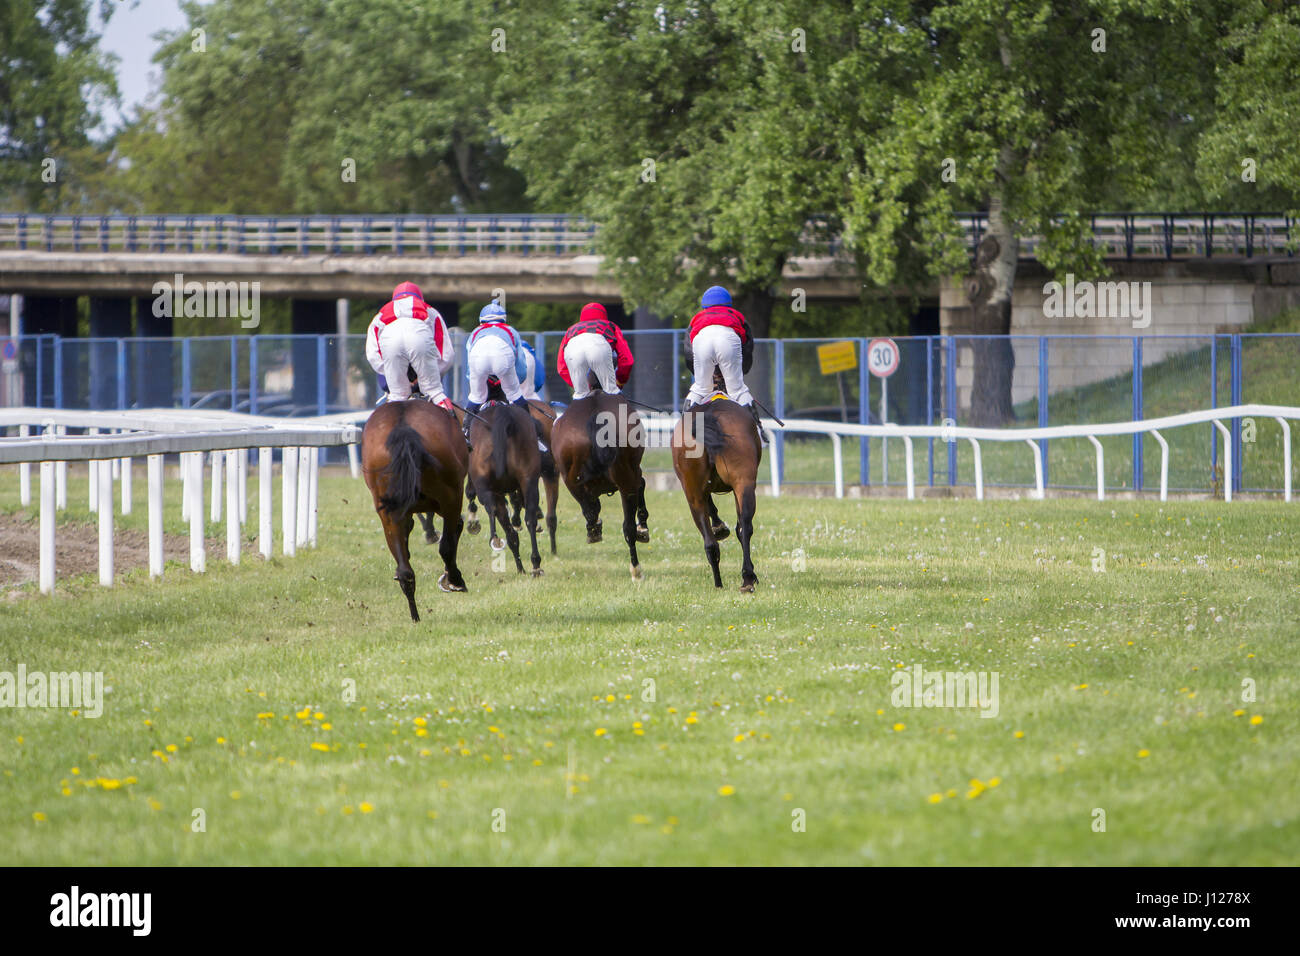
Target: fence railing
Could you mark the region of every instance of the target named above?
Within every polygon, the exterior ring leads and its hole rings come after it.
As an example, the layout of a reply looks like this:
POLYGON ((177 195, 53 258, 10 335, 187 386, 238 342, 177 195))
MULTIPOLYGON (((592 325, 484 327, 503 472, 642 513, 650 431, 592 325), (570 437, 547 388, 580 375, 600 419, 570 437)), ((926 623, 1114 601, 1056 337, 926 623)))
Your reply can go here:
MULTIPOLYGON (((74 339, 42 334, 18 339, 18 355, 0 371, 0 404, 101 410, 167 407, 264 415, 293 420, 369 409, 378 397, 376 378, 365 360, 363 335, 272 335, 171 338, 74 339)), ((1300 334, 1089 336, 1013 336, 996 338, 1007 346, 999 376, 1011 406, 1006 425, 1041 429, 1104 422, 1138 421, 1245 404, 1291 406, 1300 401, 1300 334)), ((748 384, 759 401, 781 418, 846 424, 969 427, 985 424, 972 411, 976 369, 994 336, 896 337, 902 360, 886 388, 864 368, 867 338, 758 340, 748 384), (821 375, 817 348, 829 341, 850 342, 859 363, 843 374, 821 375)), ((1282 443, 1271 418, 1256 420, 1231 418, 1231 456, 1224 456, 1213 424, 1175 430, 1167 487, 1176 491, 1214 491, 1229 481, 1234 492, 1283 490, 1277 479, 1282 443)), ((631 397, 669 413, 678 412, 692 378, 684 329, 626 331, 637 364, 628 387, 631 397)), ((1137 433, 1104 435, 1107 489, 1142 492, 1159 482, 1158 439, 1137 433)), ((845 481, 865 486, 898 484, 904 470, 900 445, 864 431, 846 462, 845 481)), ((930 486, 975 484, 974 451, 967 442, 922 441, 919 481, 930 486)), ((823 480, 828 438, 818 432, 776 436, 781 480, 785 483, 823 480)), ((1039 462, 1045 486, 1086 490, 1095 484, 1094 472, 1049 435, 1040 442, 1039 462)), ((561 332, 528 333, 548 378, 543 397, 566 402, 569 393, 554 371, 561 332)), ((1034 488, 1037 474, 1018 457, 990 470, 990 483, 1034 488)), ((455 328, 456 361, 444 384, 453 400, 465 400, 463 333, 455 328)), ((650 456, 649 468, 668 468, 667 460, 650 456)))
POLYGON ((85 461, 88 466, 88 510, 98 513, 98 564, 100 585, 112 586, 114 579, 114 481, 120 481, 122 515, 132 511, 134 458, 144 457, 148 484, 148 564, 151 577, 163 575, 164 455, 179 454, 182 487, 182 519, 189 522, 191 571, 205 571, 204 462, 210 460, 211 522, 221 521, 224 465, 227 561, 240 562, 241 532, 248 515, 248 449, 259 449, 258 552, 265 558, 271 558, 273 518, 273 449, 281 449, 282 553, 291 557, 299 546, 316 546, 320 448, 345 445, 352 449, 361 437, 356 425, 338 422, 319 423, 259 418, 231 413, 156 410, 135 414, 21 408, 0 410, 0 431, 17 427, 17 437, 0 437, 0 463, 19 463, 20 503, 26 508, 32 500, 31 464, 39 462, 39 589, 50 594, 55 584, 55 513, 67 507, 68 463, 85 461), (69 428, 84 430, 83 434, 68 434, 69 428))
MULTIPOLYGON (((0 212, 0 250, 75 253, 221 253, 251 255, 305 254, 458 256, 507 253, 526 255, 577 255, 591 251, 597 227, 583 217, 566 215, 341 215, 337 216, 137 215, 90 216, 0 212)), ((1219 213, 1114 213, 1089 216, 1093 244, 1111 259, 1251 258, 1294 254, 1300 233, 1296 220, 1283 214, 1219 213)), ((800 254, 834 257, 844 252, 828 221, 810 221, 800 243, 800 254)), ((986 213, 965 213, 956 217, 971 255, 988 228, 986 213)), ((1021 257, 1033 258, 1042 237, 1027 234, 1020 239, 1021 257)))

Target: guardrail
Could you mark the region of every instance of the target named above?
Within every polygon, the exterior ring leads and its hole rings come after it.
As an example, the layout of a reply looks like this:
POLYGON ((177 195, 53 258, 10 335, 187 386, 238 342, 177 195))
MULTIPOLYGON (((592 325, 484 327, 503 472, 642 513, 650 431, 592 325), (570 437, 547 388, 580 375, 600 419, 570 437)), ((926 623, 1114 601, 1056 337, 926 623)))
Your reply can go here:
POLYGON ((148 486, 148 563, 151 577, 163 575, 163 455, 179 453, 182 482, 182 519, 189 521, 191 571, 202 573, 206 566, 203 487, 205 458, 211 458, 211 521, 222 519, 222 473, 224 464, 227 560, 239 564, 242 526, 247 520, 248 449, 258 448, 259 477, 258 550, 267 559, 272 553, 273 501, 273 449, 282 448, 282 545, 285 556, 293 556, 299 546, 316 546, 319 448, 346 444, 353 452, 361 434, 353 424, 273 419, 236 414, 163 409, 121 413, 21 408, 0 410, 0 428, 18 426, 18 437, 0 437, 0 463, 19 463, 20 499, 23 506, 31 505, 31 464, 40 463, 40 529, 39 588, 49 594, 55 583, 55 514, 67 506, 68 462, 87 461, 89 474, 89 511, 98 512, 99 583, 113 585, 113 481, 120 480, 122 514, 131 513, 133 457, 145 457, 148 486), (85 435, 68 435, 68 428, 85 428, 85 435))
MULTIPOLYGON (((88 253, 216 253, 250 255, 283 255, 287 254, 460 256, 503 253, 568 256, 592 252, 597 226, 583 217, 567 215, 341 215, 337 216, 131 215, 94 216, 0 213, 0 250, 88 253)), ((1252 258, 1266 256, 1294 256, 1300 235, 1296 219, 1280 213, 1102 213, 1088 217, 1095 247, 1115 259, 1252 258)), ((798 254, 828 257, 845 255, 842 245, 828 219, 813 219, 800 240, 798 254)), ((965 213, 956 216, 972 256, 987 227, 987 213, 965 213)), ((1021 236, 1021 257, 1032 258, 1042 240, 1041 236, 1021 236)))
MULTIPOLYGON (((972 446, 977 500, 985 499, 980 441, 1023 442, 1032 450, 1035 473, 1035 498, 1046 497, 1040 441, 1056 438, 1088 438, 1096 453, 1097 501, 1105 500, 1104 451, 1098 437, 1150 433, 1161 447, 1160 501, 1168 500, 1169 446, 1159 430, 1211 422, 1223 438, 1224 474, 1232 474, 1232 432, 1223 422, 1250 416, 1271 417, 1283 427, 1283 499, 1292 501, 1292 456, 1289 420, 1300 419, 1300 407, 1249 404, 1200 411, 1142 421, 1035 428, 988 429, 950 425, 861 425, 808 420, 788 420, 782 425, 769 418, 762 420, 769 439, 769 465, 772 494, 779 497, 781 484, 780 445, 773 439, 777 433, 804 433, 826 435, 831 438, 835 496, 843 499, 845 486, 842 443, 844 438, 898 438, 904 442, 907 499, 917 497, 912 440, 938 438, 946 442, 969 441, 972 446)), ((641 416, 645 428, 653 432, 671 431, 681 416, 641 416)), ((1232 482, 1224 482, 1224 501, 1232 501, 1232 482)))

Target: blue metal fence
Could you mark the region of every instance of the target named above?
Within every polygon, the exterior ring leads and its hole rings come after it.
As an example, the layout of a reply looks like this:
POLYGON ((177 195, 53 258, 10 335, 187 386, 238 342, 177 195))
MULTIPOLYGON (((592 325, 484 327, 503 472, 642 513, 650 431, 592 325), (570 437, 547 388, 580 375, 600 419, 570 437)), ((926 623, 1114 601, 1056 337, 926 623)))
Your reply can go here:
MULTIPOLYGON (((25 336, 19 343, 17 397, 24 404, 58 408, 208 407, 294 418, 372 406, 378 397, 376 380, 364 357, 364 335, 268 335, 179 338, 64 338, 54 335, 25 336)), ((1043 426, 1157 417, 1207 407, 1252 403, 1300 405, 1300 334, 1237 334, 1192 336, 1008 336, 1013 363, 1007 371, 1016 424, 1043 426)), ((874 423, 880 421, 882 388, 864 366, 867 338, 853 338, 860 364, 843 378, 821 375, 816 349, 831 339, 759 339, 748 383, 758 400, 778 416, 874 423)), ((970 413, 975 348, 991 336, 898 337, 902 363, 888 385, 888 421, 906 424, 975 424, 970 413)), ((638 362, 628 389, 633 398, 668 411, 678 411, 692 377, 684 329, 625 332, 638 362)), ((1233 422, 1233 488, 1238 492, 1281 488, 1273 424, 1233 422)), ((1213 425, 1171 432, 1171 489, 1208 492, 1223 483, 1213 425)), ((1143 491, 1158 479, 1159 455, 1147 454, 1145 437, 1105 439, 1108 489, 1143 491)), ((1054 488, 1091 488, 1095 481, 1091 452, 1063 439, 1040 443, 1044 480, 1054 488)), ((958 442, 918 442, 922 483, 950 486, 971 483, 970 464, 958 442)), ((783 481, 826 480, 824 439, 779 435, 783 481)), ((857 484, 871 485, 902 478, 901 442, 859 439, 857 484)), ((985 466, 990 485, 1033 485, 1033 462, 1022 453, 985 466)), ((547 373, 546 397, 563 401, 569 393, 555 371, 555 354, 562 332, 530 333, 547 373)), ((457 362, 444 384, 454 400, 465 400, 462 333, 456 328, 457 362)))

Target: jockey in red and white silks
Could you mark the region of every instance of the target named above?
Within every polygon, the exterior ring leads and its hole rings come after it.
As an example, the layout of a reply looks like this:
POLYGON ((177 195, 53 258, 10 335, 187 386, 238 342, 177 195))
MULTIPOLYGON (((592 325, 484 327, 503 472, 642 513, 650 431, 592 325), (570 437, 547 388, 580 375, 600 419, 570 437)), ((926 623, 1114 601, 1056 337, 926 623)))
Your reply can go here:
POLYGON ((451 366, 454 358, 451 340, 445 322, 439 312, 425 303, 419 289, 414 283, 404 282, 396 287, 392 298, 371 321, 366 337, 366 356, 372 367, 385 377, 392 400, 407 400, 412 392, 407 373, 408 366, 414 370, 420 391, 424 397, 451 412, 451 403, 444 391, 441 378, 451 366))

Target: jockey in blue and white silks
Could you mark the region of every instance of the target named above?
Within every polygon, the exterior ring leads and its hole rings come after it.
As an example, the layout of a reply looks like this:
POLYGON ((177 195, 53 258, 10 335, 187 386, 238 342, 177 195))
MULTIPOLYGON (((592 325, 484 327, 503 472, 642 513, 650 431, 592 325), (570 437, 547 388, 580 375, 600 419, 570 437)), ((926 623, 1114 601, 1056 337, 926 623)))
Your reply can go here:
MULTIPOLYGON (((467 338, 467 359, 469 394, 466 409, 472 414, 477 413, 488 396, 488 378, 492 377, 498 380, 507 401, 531 412, 521 387, 517 366, 519 362, 522 343, 519 333, 508 324, 505 308, 496 303, 490 303, 481 310, 478 327, 467 338)), ((463 425, 467 437, 472 418, 468 414, 463 425)))
POLYGON ((517 365, 522 392, 527 400, 542 400, 541 391, 545 385, 545 373, 543 363, 538 362, 535 351, 529 343, 524 341, 519 351, 519 361, 517 365))

